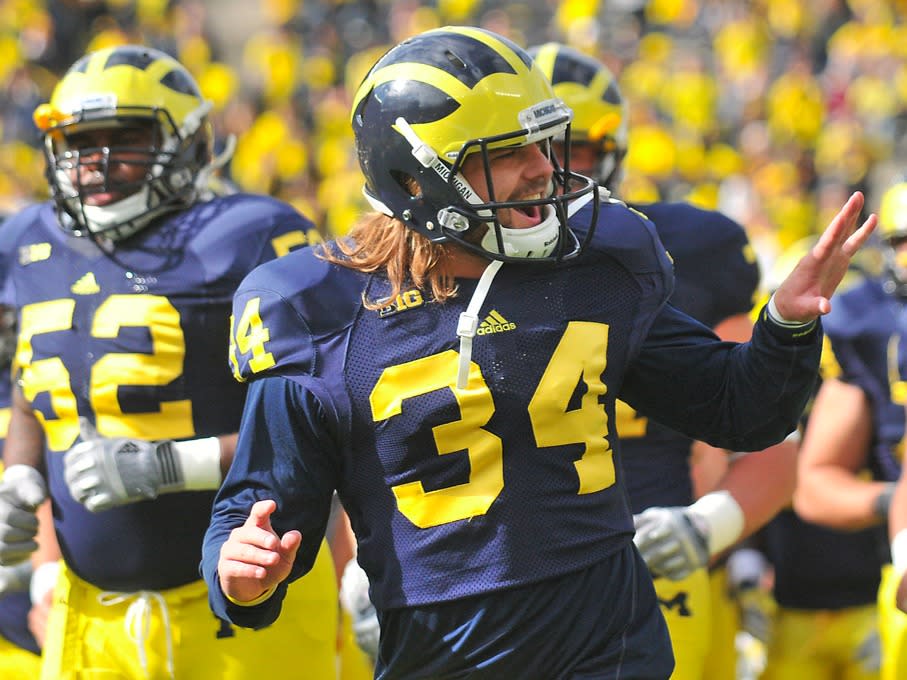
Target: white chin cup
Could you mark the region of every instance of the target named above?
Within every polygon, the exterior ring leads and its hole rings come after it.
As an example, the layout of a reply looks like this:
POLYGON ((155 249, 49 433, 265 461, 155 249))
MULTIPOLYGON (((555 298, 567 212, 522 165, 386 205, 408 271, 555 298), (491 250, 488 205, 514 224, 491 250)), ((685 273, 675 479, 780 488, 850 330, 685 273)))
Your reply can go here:
POLYGON ((141 189, 132 195, 110 204, 103 206, 94 206, 86 205, 83 209, 88 228, 93 234, 103 233, 111 227, 122 224, 123 228, 117 229, 115 234, 109 234, 116 240, 125 238, 142 228, 149 219, 142 219, 143 215, 150 218, 148 203, 150 188, 146 185, 141 189), (131 222, 130 226, 126 226, 126 222, 131 222))
POLYGON ((560 224, 554 208, 550 205, 541 206, 545 218, 536 226, 522 229, 500 227, 505 253, 500 253, 493 223, 489 223, 489 228, 481 242, 482 248, 489 252, 517 258, 541 258, 549 256, 557 246, 560 224))

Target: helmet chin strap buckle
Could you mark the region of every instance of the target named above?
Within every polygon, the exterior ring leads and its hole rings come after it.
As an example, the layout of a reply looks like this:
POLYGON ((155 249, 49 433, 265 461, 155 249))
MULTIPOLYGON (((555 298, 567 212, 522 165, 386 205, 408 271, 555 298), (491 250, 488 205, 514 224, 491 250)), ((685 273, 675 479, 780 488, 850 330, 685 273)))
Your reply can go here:
POLYGON ((460 340, 458 370, 456 388, 463 391, 467 387, 471 363, 472 349, 472 344, 478 328, 478 314, 491 286, 492 281, 503 263, 499 260, 491 260, 481 276, 465 311, 461 313, 458 321, 457 334, 460 340))
POLYGON ((461 233, 467 231, 471 226, 469 220, 466 216, 451 210, 448 208, 443 208, 437 212, 438 223, 443 227, 461 233))

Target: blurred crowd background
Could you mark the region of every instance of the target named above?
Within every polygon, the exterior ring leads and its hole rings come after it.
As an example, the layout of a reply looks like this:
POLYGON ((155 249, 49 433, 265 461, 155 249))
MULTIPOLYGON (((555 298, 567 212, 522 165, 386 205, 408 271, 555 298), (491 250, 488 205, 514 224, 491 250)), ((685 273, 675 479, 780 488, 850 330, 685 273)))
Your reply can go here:
POLYGON ((685 200, 724 211, 745 225, 765 265, 790 245, 821 230, 853 189, 864 190, 873 211, 883 188, 907 168, 907 0, 420 0, 106 0, 0 0, 0 209, 10 212, 25 202, 46 197, 42 158, 30 114, 44 101, 65 69, 86 51, 122 42, 144 43, 172 53, 196 76, 205 95, 215 103, 214 125, 221 143, 235 135, 236 151, 224 173, 243 189, 272 194, 296 205, 329 232, 343 235, 364 207, 348 118, 351 96, 366 70, 389 46, 411 34, 446 24, 480 24, 527 46, 550 40, 565 42, 605 61, 616 74, 630 113, 630 144, 623 195, 630 201, 685 200))

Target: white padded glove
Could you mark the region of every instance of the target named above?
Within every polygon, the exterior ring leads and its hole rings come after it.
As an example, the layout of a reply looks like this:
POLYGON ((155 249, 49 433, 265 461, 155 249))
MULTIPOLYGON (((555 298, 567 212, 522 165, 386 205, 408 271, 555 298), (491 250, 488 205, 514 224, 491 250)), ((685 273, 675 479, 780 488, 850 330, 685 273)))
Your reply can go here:
POLYGON ((67 485, 74 499, 83 504, 90 512, 100 512, 121 505, 154 498, 161 494, 191 489, 216 488, 220 481, 219 444, 215 438, 176 443, 170 440, 152 442, 134 439, 101 437, 87 419, 80 418, 81 441, 64 454, 64 474, 67 485), (199 475, 204 478, 201 484, 197 483, 199 475), (181 447, 192 448, 184 451, 181 447))
POLYGON ((742 509, 730 493, 724 489, 704 495, 688 507, 652 507, 633 517, 636 530, 634 542, 653 575, 666 577, 671 580, 681 580, 697 569, 707 566, 710 559, 735 543, 743 531, 745 519, 742 509))
POLYGON ((36 512, 37 508, 47 497, 47 488, 45 480, 38 470, 28 465, 16 464, 6 469, 0 481, 0 565, 8 566, 24 561, 38 547, 35 538, 38 527, 36 512))
POLYGON ((380 633, 380 626, 375 608, 369 597, 369 579, 354 557, 346 564, 341 581, 340 600, 345 609, 351 614, 353 630, 358 646, 374 660, 378 656, 380 633))
POLYGON ((672 580, 682 580, 698 569, 708 565, 709 554, 706 530, 700 521, 697 527, 698 518, 688 512, 688 507, 652 507, 633 517, 636 530, 634 542, 652 574, 672 580))

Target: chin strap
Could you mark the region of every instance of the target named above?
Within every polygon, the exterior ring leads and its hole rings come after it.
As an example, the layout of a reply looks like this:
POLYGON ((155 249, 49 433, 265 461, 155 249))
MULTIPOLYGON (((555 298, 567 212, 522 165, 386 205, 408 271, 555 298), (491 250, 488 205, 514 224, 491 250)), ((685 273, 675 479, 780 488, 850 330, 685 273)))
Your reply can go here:
POLYGON ((477 332, 479 320, 478 314, 487 295, 494 277, 503 263, 501 260, 492 260, 486 268, 480 278, 466 310, 460 314, 457 330, 457 334, 460 339, 459 360, 457 382, 457 389, 465 389, 467 385, 472 352, 472 342, 477 332))

